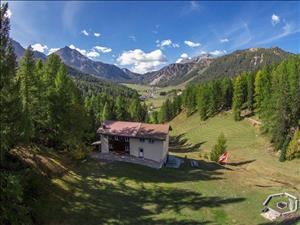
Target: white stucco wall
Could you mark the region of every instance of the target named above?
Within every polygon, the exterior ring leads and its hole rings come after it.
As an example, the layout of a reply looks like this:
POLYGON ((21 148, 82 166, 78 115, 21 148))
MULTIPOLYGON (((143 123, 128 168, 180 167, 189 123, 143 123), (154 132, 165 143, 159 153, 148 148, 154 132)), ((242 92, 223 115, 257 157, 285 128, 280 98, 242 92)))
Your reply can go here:
POLYGON ((143 148, 144 154, 144 158, 153 160, 159 162, 164 161, 168 152, 168 140, 164 141, 156 140, 152 143, 149 142, 149 139, 145 139, 144 143, 143 141, 142 143, 139 138, 130 138, 130 155, 132 155, 138 157, 139 157, 139 149, 142 148, 143 148))
POLYGON ((109 148, 108 137, 103 137, 105 136, 101 135, 101 152, 106 153, 110 152, 109 151, 109 148))

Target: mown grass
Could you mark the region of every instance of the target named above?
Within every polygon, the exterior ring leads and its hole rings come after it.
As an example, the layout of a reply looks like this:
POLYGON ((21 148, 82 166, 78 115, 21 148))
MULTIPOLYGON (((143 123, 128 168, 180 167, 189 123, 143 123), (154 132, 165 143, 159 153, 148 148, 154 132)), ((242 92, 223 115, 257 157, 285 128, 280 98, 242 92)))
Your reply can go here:
POLYGON ((267 150, 270 146, 266 137, 262 136, 256 128, 250 126, 246 121, 233 122, 231 114, 218 116, 203 123, 196 114, 188 118, 182 113, 171 123, 173 130, 171 135, 178 137, 176 146, 172 145, 173 153, 181 157, 192 158, 199 161, 199 168, 191 168, 187 162, 179 169, 164 168, 160 170, 125 163, 113 162, 101 162, 90 159, 84 162, 66 166, 69 170, 63 176, 54 178, 48 187, 50 194, 41 204, 39 214, 47 225, 54 224, 75 225, 84 224, 88 225, 109 224, 181 224, 243 225, 270 224, 259 215, 262 208, 262 203, 269 194, 276 192, 286 191, 299 196, 300 182, 299 161, 280 163, 275 155, 267 150), (203 158, 203 152, 208 151, 215 143, 217 137, 222 130, 228 140, 229 164, 225 166, 221 166, 203 158))

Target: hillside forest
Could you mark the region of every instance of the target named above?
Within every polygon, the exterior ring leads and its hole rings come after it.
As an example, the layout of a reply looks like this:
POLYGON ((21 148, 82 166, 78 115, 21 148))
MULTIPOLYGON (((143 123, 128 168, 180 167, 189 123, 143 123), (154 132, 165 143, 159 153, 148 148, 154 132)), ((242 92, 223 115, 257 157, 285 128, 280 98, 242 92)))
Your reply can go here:
POLYGON ((45 61, 35 60, 33 52, 30 45, 26 50, 24 55, 18 64, 9 34, 10 22, 6 14, 8 3, 1 5, 0 17, 1 21, 0 65, 1 71, 0 96, 0 149, 0 224, 36 224, 35 208, 37 210, 39 201, 43 196, 42 190, 43 180, 36 172, 25 167, 21 164, 11 155, 10 151, 20 146, 49 150, 68 155, 74 161, 84 159, 89 151, 89 146, 96 138, 96 131, 103 120, 122 120, 155 123, 166 123, 183 111, 190 115, 198 113, 202 120, 215 116, 223 111, 232 110, 232 116, 237 121, 254 115, 262 124, 261 129, 263 133, 270 136, 275 148, 281 152, 280 161, 300 158, 300 151, 297 142, 300 137, 299 125, 300 117, 300 56, 292 56, 278 64, 268 66, 254 73, 244 72, 232 78, 226 78, 188 85, 182 94, 166 100, 158 111, 150 112, 146 104, 140 100, 137 92, 113 83, 107 88, 98 86, 92 78, 84 79, 72 73, 61 60, 58 55, 52 54, 45 61))

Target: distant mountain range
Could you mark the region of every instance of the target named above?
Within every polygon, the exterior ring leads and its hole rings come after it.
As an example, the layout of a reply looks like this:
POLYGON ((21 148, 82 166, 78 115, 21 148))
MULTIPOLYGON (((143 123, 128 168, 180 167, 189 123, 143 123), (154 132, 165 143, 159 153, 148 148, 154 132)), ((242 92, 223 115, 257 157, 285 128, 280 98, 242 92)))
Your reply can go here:
MULTIPOLYGON (((53 53, 59 55, 62 60, 73 73, 80 74, 81 78, 85 74, 86 76, 90 75, 105 80, 122 83, 139 83, 158 86, 176 85, 185 82, 198 82, 225 77, 232 77, 239 74, 244 71, 255 71, 267 65, 274 63, 278 63, 292 54, 277 47, 271 48, 252 48, 243 50, 239 50, 221 57, 212 57, 211 55, 205 54, 176 63, 170 64, 157 71, 149 72, 145 74, 138 74, 124 68, 122 69, 114 65, 105 63, 98 61, 94 61, 83 55, 79 52, 66 46, 53 53)), ((17 60, 20 60, 25 50, 18 42, 13 41, 13 45, 17 56, 17 60)), ((36 59, 46 60, 47 56, 37 51, 34 51, 34 55, 36 59)))

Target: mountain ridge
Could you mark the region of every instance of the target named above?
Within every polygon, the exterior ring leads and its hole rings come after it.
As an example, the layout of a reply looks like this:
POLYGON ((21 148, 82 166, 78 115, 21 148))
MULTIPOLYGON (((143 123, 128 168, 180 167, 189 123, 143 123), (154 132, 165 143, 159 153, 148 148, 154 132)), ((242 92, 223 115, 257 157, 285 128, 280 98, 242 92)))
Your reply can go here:
MULTIPOLYGON (((57 54, 68 67, 79 72, 105 80, 120 83, 128 83, 145 84, 155 86, 160 86, 177 85, 186 81, 195 82, 199 82, 207 80, 222 78, 226 76, 231 77, 235 76, 244 71, 253 72, 269 64, 278 63, 282 60, 293 54, 278 47, 266 48, 250 48, 241 50, 237 50, 231 53, 218 57, 213 57, 208 54, 204 54, 188 59, 183 60, 178 63, 172 63, 163 67, 157 71, 153 71, 143 74, 135 73, 126 68, 120 68, 116 65, 104 63, 99 61, 95 61, 85 56, 75 49, 66 46, 51 54, 57 54)), ((12 39, 18 61, 24 53, 25 49, 20 44, 12 39)), ((34 51, 34 55, 36 59, 46 60, 47 56, 37 51, 34 51)))

